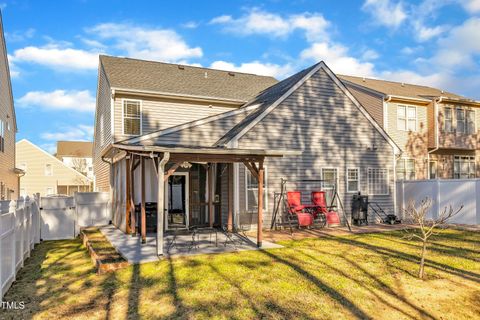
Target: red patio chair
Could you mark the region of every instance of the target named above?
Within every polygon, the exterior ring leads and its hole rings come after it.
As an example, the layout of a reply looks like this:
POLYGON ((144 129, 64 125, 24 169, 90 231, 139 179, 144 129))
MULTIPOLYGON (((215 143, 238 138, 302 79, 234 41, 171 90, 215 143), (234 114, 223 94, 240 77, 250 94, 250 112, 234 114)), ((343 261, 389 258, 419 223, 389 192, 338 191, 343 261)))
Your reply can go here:
POLYGON ((326 191, 313 191, 311 195, 312 199, 312 203, 316 206, 314 217, 316 221, 324 226, 328 223, 328 225, 338 225, 340 222, 339 217, 337 212, 333 210, 332 211, 333 207, 328 208, 326 200, 326 191))
POLYGON ((309 212, 305 212, 306 206, 301 204, 301 191, 289 191, 286 198, 287 206, 287 213, 290 223, 292 220, 297 222, 299 227, 308 227, 313 225, 313 216, 309 212))

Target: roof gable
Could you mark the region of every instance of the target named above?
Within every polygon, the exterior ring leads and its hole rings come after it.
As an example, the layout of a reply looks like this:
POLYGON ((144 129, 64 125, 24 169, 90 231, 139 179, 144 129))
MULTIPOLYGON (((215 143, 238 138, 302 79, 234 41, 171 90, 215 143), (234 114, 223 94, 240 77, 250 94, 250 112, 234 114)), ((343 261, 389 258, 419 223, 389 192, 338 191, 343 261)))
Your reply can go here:
POLYGON ((101 55, 100 61, 112 89, 123 89, 181 96, 217 99, 240 102, 246 102, 262 91, 278 82, 272 77, 236 72, 231 72, 206 68, 126 58, 106 56, 101 55))

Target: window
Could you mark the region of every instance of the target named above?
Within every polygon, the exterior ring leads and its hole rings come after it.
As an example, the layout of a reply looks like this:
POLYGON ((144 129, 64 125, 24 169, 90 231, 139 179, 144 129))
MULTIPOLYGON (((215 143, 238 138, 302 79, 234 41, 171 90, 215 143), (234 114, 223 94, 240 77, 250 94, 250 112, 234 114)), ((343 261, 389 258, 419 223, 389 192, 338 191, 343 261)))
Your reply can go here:
POLYGON ((348 168, 347 171, 347 192, 356 192, 360 191, 359 174, 359 169, 357 168, 348 168))
POLYGON ((454 156, 454 178, 457 179, 462 179, 475 178, 475 157, 473 156, 454 156))
POLYGON ((53 175, 53 171, 52 166, 51 164, 46 164, 45 167, 45 176, 51 176, 53 175))
MULTIPOLYGON (((246 204, 248 212, 256 212, 258 209, 258 182, 256 178, 252 176, 251 172, 247 168, 246 171, 246 204)), ((268 197, 267 192, 267 186, 268 182, 267 179, 268 177, 267 173, 267 169, 265 166, 264 171, 264 194, 263 192, 264 197, 263 206, 266 211, 268 207, 267 204, 268 197)))
POLYGON ((405 131, 416 131, 417 116, 417 112, 416 107, 400 106, 398 106, 397 111, 397 129, 405 131))
POLYGON ((415 178, 415 160, 411 159, 398 159, 396 165, 396 176, 397 180, 414 180, 415 178))
POLYGON ((429 165, 430 179, 437 179, 437 161, 430 161, 429 165))
POLYGON ((452 109, 450 108, 445 108, 444 125, 444 130, 447 134, 448 133, 452 132, 452 120, 453 122, 452 115, 452 109))
POLYGON ((337 169, 335 168, 322 168, 322 172, 323 188, 326 189, 333 189, 336 185, 338 177, 337 169))
POLYGON ((387 169, 373 168, 368 168, 367 174, 368 182, 368 195, 389 195, 389 188, 388 173, 387 169))
POLYGON ((123 100, 123 134, 128 135, 141 135, 141 101, 133 100, 123 100))
POLYGON ((465 110, 463 109, 457 109, 456 112, 456 125, 457 133, 465 133, 466 131, 465 110))
POLYGON ((475 132, 475 111, 473 110, 466 110, 467 129, 467 133, 470 134, 474 134, 475 132))
POLYGON ((53 195, 54 193, 53 189, 54 190, 52 187, 47 187, 46 190, 46 195, 53 195))

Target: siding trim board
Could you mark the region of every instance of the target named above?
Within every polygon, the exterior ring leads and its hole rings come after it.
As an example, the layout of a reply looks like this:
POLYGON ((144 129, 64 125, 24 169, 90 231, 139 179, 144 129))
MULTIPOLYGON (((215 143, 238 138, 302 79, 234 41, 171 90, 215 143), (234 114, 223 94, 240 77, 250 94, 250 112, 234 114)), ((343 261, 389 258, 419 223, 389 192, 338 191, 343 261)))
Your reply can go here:
POLYGON ((236 141, 242 137, 257 124, 286 99, 316 73, 322 68, 326 73, 342 91, 347 96, 374 127, 393 148, 395 153, 399 153, 400 149, 384 130, 378 124, 370 115, 359 102, 350 92, 346 87, 326 65, 322 60, 320 63, 309 72, 276 101, 267 108, 236 135, 231 139, 236 141))

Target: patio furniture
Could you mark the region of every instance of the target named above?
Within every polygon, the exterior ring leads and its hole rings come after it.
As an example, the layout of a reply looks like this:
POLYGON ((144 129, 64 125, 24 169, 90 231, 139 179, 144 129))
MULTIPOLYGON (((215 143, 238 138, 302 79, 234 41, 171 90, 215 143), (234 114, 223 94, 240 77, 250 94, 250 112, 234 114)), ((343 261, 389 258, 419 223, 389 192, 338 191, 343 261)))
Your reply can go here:
POLYGON ((292 231, 292 222, 297 224, 298 227, 309 227, 313 225, 314 219, 312 214, 308 210, 312 206, 302 205, 301 200, 301 191, 289 191, 285 194, 287 195, 286 200, 287 218, 289 222, 291 233, 292 231))
POLYGON ((209 235, 210 239, 209 240, 210 243, 212 243, 212 237, 214 234, 215 238, 215 245, 217 248, 218 244, 218 238, 217 229, 213 227, 193 227, 192 242, 193 248, 199 248, 200 239, 200 235, 209 235))
POLYGON ((173 237, 167 247, 167 253, 170 253, 171 248, 177 247, 178 249, 178 244, 177 240, 178 236, 191 236, 191 239, 190 244, 188 248, 188 251, 199 246, 196 246, 195 237, 195 233, 191 230, 183 228, 173 228, 173 237))

